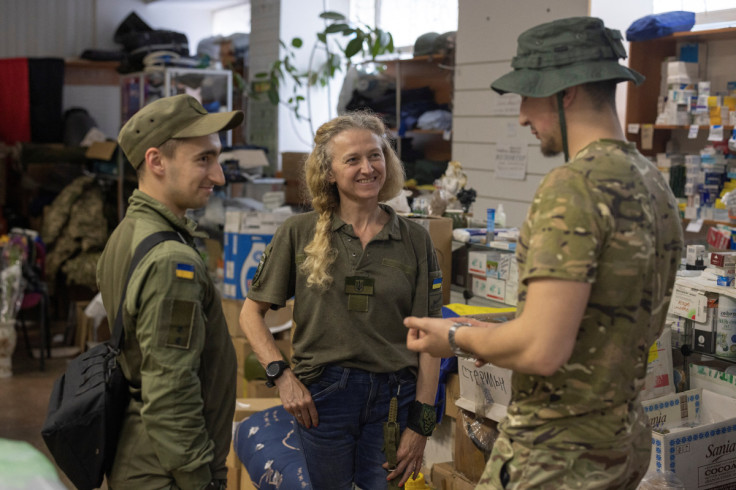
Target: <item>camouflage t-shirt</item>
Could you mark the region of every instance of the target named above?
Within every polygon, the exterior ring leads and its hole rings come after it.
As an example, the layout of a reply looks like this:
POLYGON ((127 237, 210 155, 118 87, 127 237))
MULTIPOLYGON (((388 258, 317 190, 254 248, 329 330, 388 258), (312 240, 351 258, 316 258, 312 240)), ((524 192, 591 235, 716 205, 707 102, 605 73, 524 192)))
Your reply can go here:
POLYGON ((592 290, 570 360, 550 377, 514 373, 512 380, 512 402, 500 427, 511 439, 547 448, 573 450, 608 446, 623 443, 632 421, 632 407, 645 378, 648 349, 661 332, 681 254, 683 238, 676 201, 668 185, 656 167, 639 153, 633 144, 611 140, 599 140, 582 149, 571 162, 550 172, 537 190, 521 232, 517 252, 520 278, 518 313, 523 312, 529 278, 550 278, 592 283, 592 290))

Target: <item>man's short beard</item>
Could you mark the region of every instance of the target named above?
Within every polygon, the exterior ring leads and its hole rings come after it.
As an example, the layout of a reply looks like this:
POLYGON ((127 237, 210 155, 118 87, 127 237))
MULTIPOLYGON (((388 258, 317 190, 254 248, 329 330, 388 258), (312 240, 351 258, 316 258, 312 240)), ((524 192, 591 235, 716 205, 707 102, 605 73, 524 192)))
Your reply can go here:
POLYGON ((555 135, 547 141, 541 141, 541 153, 546 157, 553 157, 559 155, 562 151, 562 146, 561 142, 555 135))

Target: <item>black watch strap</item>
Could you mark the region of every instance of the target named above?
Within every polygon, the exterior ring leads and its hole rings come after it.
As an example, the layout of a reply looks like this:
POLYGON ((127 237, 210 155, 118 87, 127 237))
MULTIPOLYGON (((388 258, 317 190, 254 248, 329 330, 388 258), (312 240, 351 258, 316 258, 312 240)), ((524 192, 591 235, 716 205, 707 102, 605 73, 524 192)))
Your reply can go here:
POLYGON ((434 406, 422 403, 416 400, 409 406, 409 410, 407 422, 407 427, 423 436, 427 437, 431 435, 435 428, 436 424, 436 411, 434 406))

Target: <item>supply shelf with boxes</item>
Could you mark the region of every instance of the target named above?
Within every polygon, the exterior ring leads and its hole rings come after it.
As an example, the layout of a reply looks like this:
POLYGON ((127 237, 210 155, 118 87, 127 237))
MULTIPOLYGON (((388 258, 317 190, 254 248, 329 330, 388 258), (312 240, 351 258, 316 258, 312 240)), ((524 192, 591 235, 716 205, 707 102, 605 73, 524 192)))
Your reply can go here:
MULTIPOLYGON (((680 32, 664 37, 630 43, 629 66, 646 76, 646 82, 637 87, 630 84, 628 88, 626 118, 627 139, 635 142, 642 153, 652 158, 667 177, 676 196, 681 199, 681 210, 687 220, 705 220, 716 223, 729 221, 727 205, 719 200, 723 193, 735 187, 729 180, 736 177, 736 139, 733 135, 736 118, 736 69, 734 64, 736 49, 736 28, 680 32)), ((732 217, 736 218, 736 206, 732 217)))
POLYGON ((642 405, 652 428, 652 448, 650 468, 659 472, 668 471, 675 473, 687 489, 732 488, 736 485, 736 468, 733 449, 732 436, 736 428, 736 289, 731 285, 718 285, 721 276, 733 275, 735 252, 713 252, 707 259, 702 271, 694 270, 681 271, 676 280, 663 334, 650 351, 646 385, 642 395, 642 405))

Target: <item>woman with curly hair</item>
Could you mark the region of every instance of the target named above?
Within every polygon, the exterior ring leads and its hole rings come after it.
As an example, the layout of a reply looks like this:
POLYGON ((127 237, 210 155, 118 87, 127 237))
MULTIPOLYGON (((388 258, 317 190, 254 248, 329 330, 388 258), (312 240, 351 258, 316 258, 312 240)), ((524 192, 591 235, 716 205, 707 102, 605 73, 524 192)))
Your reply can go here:
POLYGON ((267 370, 268 383, 277 385, 285 409, 295 416, 314 489, 379 489, 402 484, 421 468, 426 440, 434 425, 434 407, 440 360, 407 350, 403 318, 413 315, 441 316, 441 273, 428 232, 420 224, 399 216, 385 202, 399 194, 404 184, 404 170, 389 141, 382 120, 369 112, 344 114, 322 125, 315 135, 314 148, 305 163, 305 174, 313 211, 291 217, 279 228, 261 260, 240 315, 240 324, 263 367, 267 370), (282 307, 294 296, 293 365, 286 365, 263 319, 268 309, 282 307), (397 411, 389 410, 393 402, 397 411))

